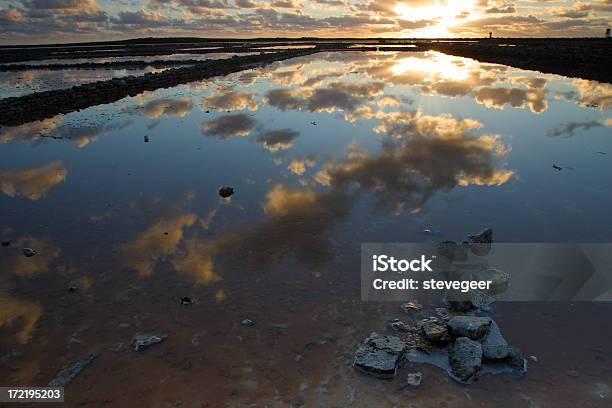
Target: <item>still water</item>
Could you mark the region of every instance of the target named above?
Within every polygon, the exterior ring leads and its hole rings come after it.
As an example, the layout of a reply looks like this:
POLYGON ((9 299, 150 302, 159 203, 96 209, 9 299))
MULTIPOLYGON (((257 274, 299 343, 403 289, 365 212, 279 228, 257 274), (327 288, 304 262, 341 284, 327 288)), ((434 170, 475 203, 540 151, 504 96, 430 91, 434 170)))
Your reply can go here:
POLYGON ((0 131, 0 237, 11 244, 0 249, 0 375, 3 385, 45 385, 62 365, 96 351, 102 355, 67 388, 67 402, 86 405, 144 403, 149 406, 262 406, 398 405, 462 407, 469 403, 502 406, 608 406, 612 384, 610 326, 599 321, 612 310, 609 304, 498 304, 492 313, 508 339, 538 360, 522 380, 501 375, 486 377, 468 387, 455 384, 436 368, 423 366, 424 386, 407 392, 397 390, 403 379, 387 382, 367 378, 349 367, 356 344, 372 331, 385 331, 385 321, 398 315, 398 305, 362 305, 359 301, 360 244, 364 242, 411 242, 459 240, 489 225, 499 242, 612 242, 612 159, 612 85, 543 74, 434 53, 318 53, 206 81, 146 93, 113 103, 0 131), (167 341, 141 354, 130 351, 130 339, 137 333, 166 333, 167 341), (232 186, 236 192, 229 200, 217 196, 220 186, 232 186), (21 254, 23 246, 39 252, 29 259, 21 254), (181 306, 181 296, 192 296, 196 304, 181 306), (256 322, 252 328, 240 324, 247 318, 256 322))

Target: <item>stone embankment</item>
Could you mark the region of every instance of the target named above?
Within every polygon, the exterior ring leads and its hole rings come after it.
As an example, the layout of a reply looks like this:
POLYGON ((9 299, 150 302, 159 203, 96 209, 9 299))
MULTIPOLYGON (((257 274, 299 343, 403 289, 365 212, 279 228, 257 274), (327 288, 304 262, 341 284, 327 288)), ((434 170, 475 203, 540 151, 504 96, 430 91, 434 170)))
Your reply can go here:
POLYGON ((470 58, 483 62, 501 64, 519 68, 566 76, 612 83, 612 40, 547 40, 518 40, 483 40, 476 42, 447 42, 431 43, 430 49, 452 55, 470 58))
POLYGON ((236 57, 228 59, 203 62, 189 67, 171 69, 158 73, 150 73, 140 76, 131 76, 81 85, 67 89, 39 92, 19 97, 8 98, 0 100, 0 126, 15 126, 34 121, 49 118, 59 114, 64 114, 97 105, 112 103, 128 96, 134 96, 145 91, 152 91, 162 88, 168 88, 191 82, 199 81, 216 76, 220 76, 291 58, 307 55, 319 51, 314 49, 301 49, 282 52, 236 57))

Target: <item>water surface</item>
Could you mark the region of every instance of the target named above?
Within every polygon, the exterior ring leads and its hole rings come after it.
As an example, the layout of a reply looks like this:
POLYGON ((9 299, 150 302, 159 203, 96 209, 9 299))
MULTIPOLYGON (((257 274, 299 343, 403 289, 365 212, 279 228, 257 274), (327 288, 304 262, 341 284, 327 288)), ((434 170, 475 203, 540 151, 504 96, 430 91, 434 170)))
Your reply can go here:
POLYGON ((425 372, 424 387, 407 392, 397 391, 400 381, 380 382, 354 372, 350 364, 355 345, 372 331, 384 331, 386 320, 400 314, 397 305, 364 305, 359 303, 360 243, 460 240, 486 226, 493 227, 496 240, 523 242, 609 242, 612 238, 610 211, 612 201, 611 85, 527 71, 434 53, 318 53, 317 54, 205 81, 147 93, 46 120, 0 130, 0 237, 12 245, 0 248, 0 359, 0 375, 9 385, 46 384, 63 364, 97 350, 103 355, 68 388, 70 402, 87 404, 105 400, 115 405, 145 400, 148 405, 210 403, 289 405, 304 400, 310 405, 395 405, 417 400, 426 405, 460 407, 472 401, 507 406, 557 406, 562 401, 602 407, 610 403, 604 387, 612 387, 610 329, 597 319, 611 311, 608 304, 501 304, 493 312, 508 340, 540 359, 523 381, 506 376, 488 377, 469 387, 457 386, 436 368, 410 367, 425 372), (166 342, 140 355, 128 350, 132 335, 146 332, 169 334, 166 342), (237 191, 230 199, 221 199, 216 191, 227 184, 237 191), (20 247, 33 247, 40 254, 29 259, 20 254, 20 247), (180 306, 180 296, 193 296, 195 305, 180 306), (257 322, 251 329, 240 325, 245 317, 257 322))

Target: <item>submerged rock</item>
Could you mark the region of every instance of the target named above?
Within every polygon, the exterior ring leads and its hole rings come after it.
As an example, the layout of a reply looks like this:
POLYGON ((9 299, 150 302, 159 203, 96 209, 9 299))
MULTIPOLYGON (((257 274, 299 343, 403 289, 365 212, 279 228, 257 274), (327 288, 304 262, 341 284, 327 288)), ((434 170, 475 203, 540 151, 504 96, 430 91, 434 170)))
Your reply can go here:
POLYGON ((83 358, 68 364, 62 367, 58 372, 55 378, 48 383, 48 387, 64 387, 67 385, 100 355, 96 353, 83 358))
POLYGON ((493 242, 493 231, 491 228, 487 228, 476 234, 468 236, 473 243, 489 243, 489 244, 493 242))
POLYGON ((168 337, 165 335, 156 335, 146 334, 144 335, 137 335, 133 337, 132 343, 134 351, 141 351, 153 345, 160 343, 168 337))
POLYGON ((247 327, 251 327, 255 325, 255 322, 250 319, 245 319, 240 323, 244 326, 247 327))
POLYGON ((415 387, 421 385, 423 377, 423 374, 420 372, 416 372, 414 373, 409 373, 405 382, 400 385, 400 389, 407 388, 405 387, 411 386, 415 387))
POLYGON ((448 330, 451 336, 456 337, 466 337, 472 340, 479 340, 488 334, 492 323, 492 319, 488 317, 466 316, 455 316, 447 322, 448 330))
POLYGON ((228 198, 234 194, 234 189, 230 187, 221 187, 219 191, 219 195, 223 198, 228 198))
POLYGON ((25 257, 31 257, 35 255, 36 255, 37 252, 34 249, 30 248, 24 248, 23 247, 22 252, 25 257))
POLYGON ((396 375, 398 362, 408 346, 403 341, 396 337, 377 334, 372 332, 371 335, 360 344, 355 353, 353 365, 354 367, 379 378, 392 378, 396 375))
POLYGON ((181 305, 190 305, 194 303, 194 301, 191 297, 187 296, 183 297, 181 297, 180 301, 181 305))
POLYGON ((488 228, 475 235, 470 235, 471 242, 469 245, 470 251, 474 254, 478 256, 483 256, 487 255, 490 251, 493 240, 493 232, 491 228, 488 228))
POLYGON ((488 333, 485 337, 482 342, 482 346, 483 356, 485 359, 496 360, 503 359, 508 356, 508 349, 509 347, 507 342, 502 335, 498 325, 493 320, 488 333))
POLYGON ((478 379, 481 370, 482 360, 482 351, 481 344, 466 337, 459 337, 456 340, 453 348, 449 354, 449 360, 454 378, 463 383, 470 383, 478 379))

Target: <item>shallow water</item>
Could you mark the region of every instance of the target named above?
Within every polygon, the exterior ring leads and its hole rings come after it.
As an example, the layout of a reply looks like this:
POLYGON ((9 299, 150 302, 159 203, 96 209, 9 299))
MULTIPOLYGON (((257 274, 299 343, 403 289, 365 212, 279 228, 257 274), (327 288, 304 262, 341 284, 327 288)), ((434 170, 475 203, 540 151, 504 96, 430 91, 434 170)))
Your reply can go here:
POLYGON ((39 60, 23 61, 4 64, 7 65, 37 65, 60 64, 102 63, 111 62, 138 61, 152 62, 153 61, 165 61, 188 60, 205 60, 210 59, 212 60, 230 58, 235 55, 245 56, 258 54, 260 52, 238 53, 218 52, 201 54, 195 53, 180 53, 164 55, 158 55, 142 56, 134 55, 111 57, 81 58, 73 58, 65 59, 55 58, 39 60))
POLYGON ((2 98, 17 97, 36 92, 40 92, 58 89, 65 89, 73 86, 95 81, 104 80, 132 75, 136 76, 151 72, 160 72, 165 69, 151 68, 145 69, 98 69, 78 70, 74 69, 64 70, 32 70, 13 72, 0 72, 0 94, 2 98))
POLYGON ((45 385, 62 365, 98 350, 103 354, 67 388, 68 402, 96 405, 101 400, 116 405, 139 401, 151 406, 211 404, 284 406, 304 401, 310 406, 349 405, 480 406, 606 406, 611 402, 601 390, 612 385, 610 328, 600 321, 610 310, 610 304, 497 304, 492 312, 506 338, 537 359, 524 379, 491 375, 468 387, 453 383, 442 370, 426 366, 404 367, 394 382, 374 381, 349 367, 355 345, 372 331, 384 331, 387 320, 400 314, 398 304, 359 304, 359 256, 361 242, 414 242, 462 239, 486 226, 493 227, 496 241, 531 242, 611 242, 612 141, 610 134, 611 85, 532 72, 433 53, 404 53, 320 53, 229 76, 152 92, 19 127, 0 129, 0 237, 12 245, 0 248, 0 376, 9 385, 45 385), (168 334, 168 340, 141 354, 129 351, 130 338, 139 333, 168 334), (423 371, 424 385, 406 392, 397 390, 408 371, 423 371), (226 184, 237 191, 230 199, 220 199, 216 191, 226 184), (20 247, 33 247, 39 254, 29 259, 20 254, 20 247), (197 303, 182 307, 180 296, 192 296, 197 303), (240 325, 246 317, 256 322, 253 328, 240 325))

